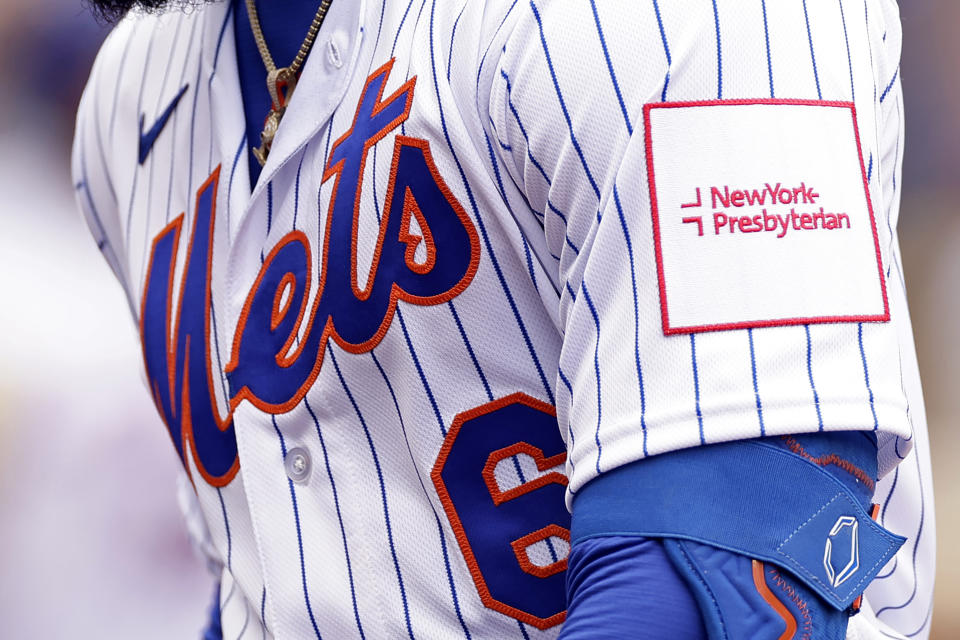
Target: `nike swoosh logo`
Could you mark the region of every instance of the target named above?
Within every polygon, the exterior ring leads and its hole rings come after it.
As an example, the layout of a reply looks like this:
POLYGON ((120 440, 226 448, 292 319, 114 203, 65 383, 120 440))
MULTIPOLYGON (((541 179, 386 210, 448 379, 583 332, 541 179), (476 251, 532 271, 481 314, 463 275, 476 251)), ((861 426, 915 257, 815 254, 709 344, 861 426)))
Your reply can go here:
POLYGON ((178 103, 189 88, 189 84, 185 84, 154 123, 148 131, 144 132, 143 128, 144 126, 145 114, 141 114, 140 121, 139 146, 139 164, 143 164, 150 152, 156 140, 164 128, 178 103))

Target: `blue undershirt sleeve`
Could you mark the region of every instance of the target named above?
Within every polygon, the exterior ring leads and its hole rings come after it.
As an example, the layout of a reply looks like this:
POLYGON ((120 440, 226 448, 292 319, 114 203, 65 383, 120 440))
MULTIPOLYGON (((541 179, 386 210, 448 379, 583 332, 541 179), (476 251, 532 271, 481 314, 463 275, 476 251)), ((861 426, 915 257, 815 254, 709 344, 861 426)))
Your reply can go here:
POLYGON ((567 619, 560 636, 560 640, 621 640, 625 638, 679 638, 691 640, 706 640, 706 634, 696 601, 680 575, 674 568, 660 540, 630 536, 604 536, 585 540, 572 548, 568 561, 568 591, 571 596, 567 611, 567 619))

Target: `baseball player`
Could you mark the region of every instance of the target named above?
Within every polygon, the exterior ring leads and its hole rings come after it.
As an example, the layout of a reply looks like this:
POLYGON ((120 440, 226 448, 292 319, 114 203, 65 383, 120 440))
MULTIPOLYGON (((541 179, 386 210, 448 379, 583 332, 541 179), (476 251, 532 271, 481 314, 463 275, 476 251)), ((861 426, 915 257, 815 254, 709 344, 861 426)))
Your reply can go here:
MULTIPOLYGON (((147 3, 120 21, 102 48, 80 105, 73 159, 77 198, 97 243, 124 288, 141 335, 147 388, 184 466, 221 580, 209 638, 564 638, 924 638, 929 630, 934 559, 932 499, 925 422, 896 235, 903 128, 898 7, 893 0, 711 0, 626 2, 587 0, 243 0, 199 4, 186 13, 147 3)), ((137 2, 93 2, 114 16, 137 2)))

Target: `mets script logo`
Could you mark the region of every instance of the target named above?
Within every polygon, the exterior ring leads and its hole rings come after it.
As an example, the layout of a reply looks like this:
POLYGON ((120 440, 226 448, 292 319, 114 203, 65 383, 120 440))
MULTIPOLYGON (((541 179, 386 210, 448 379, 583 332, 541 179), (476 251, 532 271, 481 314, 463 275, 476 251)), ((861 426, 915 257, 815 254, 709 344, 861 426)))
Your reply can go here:
POLYGON ((211 365, 211 266, 219 167, 198 190, 183 275, 177 292, 174 288, 174 273, 184 218, 182 213, 154 238, 142 300, 141 335, 148 380, 154 400, 187 470, 189 454, 206 482, 217 487, 229 484, 239 467, 232 415, 237 405, 245 399, 267 413, 287 413, 300 402, 320 372, 329 340, 350 353, 371 351, 387 333, 399 301, 431 306, 453 299, 469 285, 478 266, 480 251, 476 229, 437 171, 428 141, 396 134, 389 183, 372 264, 363 289, 359 288, 357 273, 358 218, 365 161, 370 149, 408 118, 414 94, 415 76, 384 100, 383 92, 393 64, 392 60, 369 76, 350 129, 333 144, 322 181, 334 180, 327 218, 317 294, 310 300, 313 258, 309 239, 297 229, 287 234, 270 250, 247 297, 235 331, 230 360, 225 367, 229 383, 229 410, 222 416, 215 395, 216 376, 211 365))

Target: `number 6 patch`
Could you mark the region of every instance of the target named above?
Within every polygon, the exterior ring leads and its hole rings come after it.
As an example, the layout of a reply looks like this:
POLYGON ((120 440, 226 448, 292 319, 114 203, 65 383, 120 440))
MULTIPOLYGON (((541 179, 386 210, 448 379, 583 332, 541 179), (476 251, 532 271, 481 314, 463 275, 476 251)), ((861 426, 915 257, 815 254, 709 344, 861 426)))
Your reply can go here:
POLYGON ((568 479, 558 468, 566 461, 566 448, 559 434, 555 410, 552 406, 519 392, 457 415, 447 435, 431 476, 484 606, 541 629, 561 624, 565 617, 565 586, 570 518, 563 501, 568 479))

